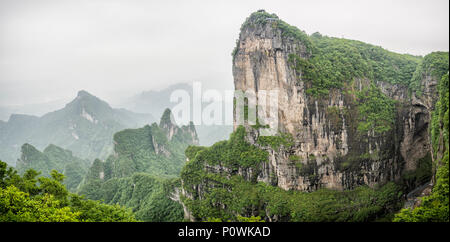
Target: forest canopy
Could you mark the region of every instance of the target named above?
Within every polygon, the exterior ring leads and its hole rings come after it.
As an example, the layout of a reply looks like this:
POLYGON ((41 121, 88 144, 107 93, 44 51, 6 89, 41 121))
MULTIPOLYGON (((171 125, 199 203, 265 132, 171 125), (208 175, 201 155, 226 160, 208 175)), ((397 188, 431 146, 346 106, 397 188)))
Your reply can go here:
POLYGON ((79 195, 68 192, 66 188, 62 183, 64 180, 64 175, 55 170, 51 170, 51 177, 45 177, 39 176, 40 173, 32 169, 27 170, 22 176, 18 175, 17 171, 11 167, 7 167, 6 163, 0 161, 0 221, 5 222, 110 222, 132 222, 137 221, 130 209, 117 205, 107 205, 97 201, 88 200, 79 195))

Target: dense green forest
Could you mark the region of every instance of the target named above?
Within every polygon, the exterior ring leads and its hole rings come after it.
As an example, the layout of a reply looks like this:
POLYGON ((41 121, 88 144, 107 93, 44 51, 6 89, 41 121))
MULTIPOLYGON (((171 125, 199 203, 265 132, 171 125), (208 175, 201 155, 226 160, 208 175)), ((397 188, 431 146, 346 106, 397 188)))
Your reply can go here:
POLYGON ((87 198, 100 201, 107 204, 118 204, 132 209, 136 218, 143 221, 160 222, 170 222, 183 221, 183 208, 179 203, 170 199, 176 188, 181 187, 180 180, 176 178, 169 179, 150 175, 146 173, 135 173, 131 176, 122 178, 113 178, 103 182, 99 180, 93 181, 88 186, 84 186, 80 192, 87 198))
POLYGON ((39 172, 32 169, 27 170, 21 177, 14 168, 8 167, 6 163, 0 161, 0 221, 7 222, 128 222, 137 221, 130 209, 117 205, 107 205, 97 201, 88 200, 79 195, 69 192, 62 183, 64 180, 64 175, 55 170, 50 171, 50 177, 39 177, 39 172))

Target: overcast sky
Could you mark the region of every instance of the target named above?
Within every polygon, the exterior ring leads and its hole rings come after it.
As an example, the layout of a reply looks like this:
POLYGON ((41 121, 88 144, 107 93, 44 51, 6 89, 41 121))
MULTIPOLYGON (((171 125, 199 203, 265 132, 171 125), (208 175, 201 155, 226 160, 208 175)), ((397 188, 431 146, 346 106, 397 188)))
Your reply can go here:
POLYGON ((325 35, 359 40, 381 46, 391 51, 420 55, 439 50, 449 51, 449 0, 374 0, 370 1, 354 0, 263 1, 203 0, 194 1, 94 0, 0 0, 0 106, 47 102, 60 99, 72 99, 78 90, 84 89, 110 102, 116 102, 120 99, 146 90, 159 89, 174 83, 198 81, 232 88, 231 53, 239 34, 240 25, 250 13, 260 9, 276 14, 285 21, 311 34, 317 31, 325 35))

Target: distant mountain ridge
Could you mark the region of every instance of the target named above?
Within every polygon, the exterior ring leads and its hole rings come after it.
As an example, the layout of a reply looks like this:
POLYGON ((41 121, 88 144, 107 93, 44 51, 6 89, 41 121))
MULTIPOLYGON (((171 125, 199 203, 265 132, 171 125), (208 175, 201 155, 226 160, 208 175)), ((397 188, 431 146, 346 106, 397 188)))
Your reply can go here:
POLYGON ((170 96, 173 91, 178 90, 184 90, 188 92, 192 97, 192 86, 187 83, 179 83, 167 87, 159 91, 150 90, 142 92, 130 98, 121 105, 123 107, 132 111, 142 113, 150 113, 156 117, 161 117, 163 113, 167 108, 172 109, 177 103, 170 103, 170 96))
POLYGON ((85 91, 79 91, 76 98, 63 108, 53 112, 48 113, 40 117, 29 115, 15 114, 11 115, 8 121, 0 123, 0 159, 14 166, 20 152, 20 146, 25 143, 31 144, 41 150, 50 144, 54 144, 63 148, 71 150, 80 158, 92 160, 99 157, 104 159, 112 150, 112 137, 115 132, 127 128, 132 128, 141 126, 154 122, 153 116, 149 114, 141 114, 129 111, 125 109, 118 109, 112 108, 109 104, 85 91))
MULTIPOLYGON (((160 117, 166 108, 172 109, 178 104, 175 102, 170 102, 170 95, 176 90, 183 90, 187 92, 191 98, 190 106, 191 110, 191 116, 192 118, 193 104, 192 100, 193 94, 193 88, 191 84, 187 83, 177 83, 159 91, 145 91, 132 97, 121 105, 121 106, 126 108, 135 112, 150 113, 156 117, 160 117)), ((228 139, 229 136, 233 129, 232 125, 196 125, 196 130, 198 134, 200 145, 209 146, 219 141, 228 139)), ((202 102, 202 107, 205 107, 210 103, 202 102)), ((222 117, 225 117, 225 109, 223 109, 222 117)), ((204 89, 206 85, 202 83, 203 89, 204 89)))
POLYGON ((12 114, 26 114, 36 116, 41 116, 49 112, 63 108, 67 104, 69 100, 64 98, 46 102, 17 105, 0 105, 0 120, 6 122, 12 114))

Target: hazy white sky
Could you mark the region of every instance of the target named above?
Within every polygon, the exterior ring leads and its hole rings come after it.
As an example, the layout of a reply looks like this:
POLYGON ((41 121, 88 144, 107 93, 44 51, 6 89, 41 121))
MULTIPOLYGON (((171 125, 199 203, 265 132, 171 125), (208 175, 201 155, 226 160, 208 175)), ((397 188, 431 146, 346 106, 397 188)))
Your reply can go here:
POLYGON ((449 0, 301 0, 283 1, 255 0, 251 1, 225 0, 144 1, 140 0, 0 0, 0 105, 37 103, 74 97, 78 90, 84 89, 108 101, 114 102, 121 98, 146 90, 157 89, 179 82, 201 81, 222 87, 232 88, 231 53, 239 34, 240 25, 251 12, 261 9, 277 14, 280 18, 310 34, 317 31, 325 35, 355 39, 381 46, 391 51, 420 55, 439 50, 449 51, 449 0))

